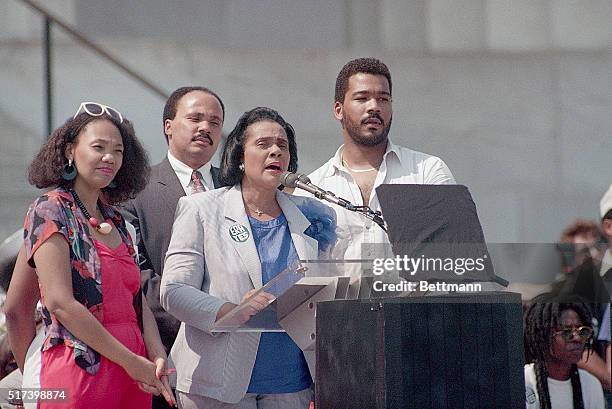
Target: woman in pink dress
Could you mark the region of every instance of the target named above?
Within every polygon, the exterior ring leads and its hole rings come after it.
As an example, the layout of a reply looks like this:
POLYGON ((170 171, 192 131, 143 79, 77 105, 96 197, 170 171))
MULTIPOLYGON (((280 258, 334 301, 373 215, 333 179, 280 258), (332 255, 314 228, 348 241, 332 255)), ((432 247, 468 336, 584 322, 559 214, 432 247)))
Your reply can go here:
POLYGON ((149 171, 146 153, 136 138, 131 124, 116 110, 101 104, 88 102, 81 104, 75 115, 51 135, 29 167, 29 181, 39 188, 55 188, 34 201, 27 214, 24 226, 26 260, 36 270, 40 288, 45 334, 40 363, 40 385, 42 389, 53 390, 53 394, 39 395, 38 408, 151 408, 151 393, 164 395, 170 404, 175 404, 168 382, 165 351, 161 342, 155 321, 140 291, 140 272, 134 258, 134 250, 124 220, 112 205, 132 197, 145 187, 149 171))

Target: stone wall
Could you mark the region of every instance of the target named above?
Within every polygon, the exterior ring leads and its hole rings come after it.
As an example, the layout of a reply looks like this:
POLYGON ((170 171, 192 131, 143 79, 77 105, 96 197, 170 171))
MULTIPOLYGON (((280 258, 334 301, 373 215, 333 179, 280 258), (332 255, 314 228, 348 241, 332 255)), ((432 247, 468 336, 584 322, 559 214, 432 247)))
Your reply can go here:
MULTIPOLYGON (((391 137, 398 143, 443 157, 460 183, 470 187, 489 241, 555 241, 563 227, 577 216, 596 218, 599 199, 612 181, 612 80, 612 3, 604 0, 416 0, 287 2, 280 0, 251 1, 243 0, 193 2, 192 7, 171 12, 164 0, 149 1, 146 8, 133 1, 54 0, 47 4, 144 75, 169 91, 185 84, 205 84, 220 93, 228 109, 224 131, 229 133, 241 112, 262 104, 276 108, 295 126, 298 138, 301 171, 309 172, 332 155, 341 141, 340 130, 331 113, 335 75, 346 61, 357 56, 372 55, 385 60, 393 74, 394 120, 391 137)), ((42 73, 39 23, 28 8, 9 0, 0 6, 0 26, 0 111, 2 115, 0 176, 10 167, 23 172, 32 152, 15 144, 15 133, 28 135, 36 146, 43 138, 42 73), (20 132, 6 133, 5 120, 18 125, 20 132), (20 160, 8 161, 5 146, 11 146, 10 157, 20 160)), ((162 157, 165 147, 161 130, 161 114, 164 101, 132 82, 110 65, 55 31, 55 125, 72 115, 81 100, 99 100, 116 107, 133 120, 155 163, 162 157)), ((0 221, 5 230, 18 226, 22 219, 3 211, 0 221)), ((13 179, 0 177, 3 207, 13 179)), ((8 209, 24 205, 20 202, 10 201, 8 209)))

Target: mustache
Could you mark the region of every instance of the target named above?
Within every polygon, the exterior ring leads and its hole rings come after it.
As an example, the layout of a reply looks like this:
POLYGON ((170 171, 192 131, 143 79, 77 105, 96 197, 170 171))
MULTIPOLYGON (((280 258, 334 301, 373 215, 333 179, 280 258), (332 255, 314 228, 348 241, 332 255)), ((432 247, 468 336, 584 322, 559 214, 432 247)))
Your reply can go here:
POLYGON ((370 112, 369 114, 368 112, 368 117, 361 121, 363 123, 368 120, 373 118, 378 120, 380 121, 382 125, 384 125, 384 121, 380 114, 379 114, 375 112, 370 112))
POLYGON ((193 140, 202 139, 207 139, 211 146, 212 144, 213 146, 213 141, 209 134, 207 133, 200 133, 194 136, 193 140))

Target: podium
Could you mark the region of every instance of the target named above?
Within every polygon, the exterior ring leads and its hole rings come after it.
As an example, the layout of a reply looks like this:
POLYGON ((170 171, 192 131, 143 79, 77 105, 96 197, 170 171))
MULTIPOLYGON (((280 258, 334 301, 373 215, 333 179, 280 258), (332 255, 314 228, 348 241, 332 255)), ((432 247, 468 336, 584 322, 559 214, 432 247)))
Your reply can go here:
POLYGON ((315 352, 316 340, 316 307, 319 302, 341 299, 353 299, 359 297, 361 278, 351 277, 345 273, 350 269, 361 265, 361 261, 352 262, 325 260, 308 261, 308 259, 295 262, 257 291, 253 295, 216 322, 211 331, 212 333, 225 332, 286 332, 303 352, 312 377, 316 379, 316 356, 315 352), (244 323, 241 317, 241 311, 249 306, 249 302, 263 292, 272 295, 274 300, 265 308, 244 323))
POLYGON ((217 322, 212 332, 239 331, 286 331, 304 352, 315 382, 316 405, 317 409, 402 409, 407 408, 458 409, 525 408, 521 295, 507 292, 459 292, 417 296, 409 291, 389 289, 386 293, 376 289, 376 282, 388 280, 393 285, 429 281, 455 283, 488 282, 507 283, 495 275, 474 204, 465 186, 383 185, 376 189, 388 227, 392 250, 380 246, 367 251, 370 258, 376 252, 379 261, 388 259, 390 254, 422 261, 428 268, 408 271, 403 263, 384 269, 389 273, 382 277, 376 273, 374 260, 299 261, 281 273, 259 290, 273 295, 273 303, 245 322, 241 322, 241 309, 247 307, 249 299, 217 322))
POLYGON ((369 260, 353 261, 297 261, 260 289, 253 297, 263 290, 275 297, 269 306, 245 322, 239 321, 240 312, 248 303, 248 299, 216 323, 211 332, 287 332, 303 351, 315 382, 316 404, 320 409, 447 408, 498 408, 511 409, 524 407, 522 311, 520 295, 506 292, 472 293, 453 293, 440 295, 375 298, 371 290, 372 275, 368 275, 369 260), (361 265, 364 277, 345 276, 345 271, 354 270, 355 265, 361 265))
MULTIPOLYGON (((351 267, 358 266, 367 261, 355 261, 351 262, 327 260, 302 260, 294 263, 276 276, 249 298, 227 314, 214 325, 210 332, 287 332, 298 346, 304 351, 314 351, 316 336, 316 303, 338 299, 357 299, 360 295, 361 277, 349 277, 345 272, 351 267), (262 292, 272 295, 274 300, 265 308, 244 323, 241 318, 241 311, 249 307, 249 301, 255 298, 262 292)), ((312 362, 311 372, 314 377, 314 362, 312 362)))
POLYGON ((317 310, 316 361, 316 400, 318 408, 421 409, 488 409, 493 408, 516 409, 525 407, 523 360, 522 312, 520 296, 514 293, 491 292, 475 294, 452 294, 418 297, 391 298, 376 300, 339 300, 319 303, 317 310))

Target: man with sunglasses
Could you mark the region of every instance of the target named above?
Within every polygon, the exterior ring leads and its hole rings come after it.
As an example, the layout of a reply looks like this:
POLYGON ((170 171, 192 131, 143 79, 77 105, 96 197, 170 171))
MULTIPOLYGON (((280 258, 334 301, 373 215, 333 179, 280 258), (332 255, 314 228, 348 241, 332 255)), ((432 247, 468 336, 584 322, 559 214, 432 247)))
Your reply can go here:
MULTIPOLYGON (((175 89, 166 102, 163 114, 163 129, 168 148, 167 157, 160 163, 152 167, 148 186, 125 208, 125 217, 136 227, 139 246, 142 287, 149 305, 157 321, 161 337, 168 354, 176 338, 180 324, 178 320, 166 312, 160 305, 159 289, 164 259, 169 244, 176 206, 180 197, 213 189, 219 186, 218 176, 219 170, 209 163, 220 143, 225 109, 220 97, 209 89, 201 86, 191 86, 175 89)), ((168 408, 166 402, 162 399, 154 399, 152 408, 168 408)))
POLYGON ((592 316, 589 306, 577 296, 546 293, 534 298, 525 311, 524 332, 526 363, 524 370, 526 409, 549 408, 553 409, 568 408, 605 409, 605 404, 601 385, 596 377, 577 367, 584 351, 590 354, 593 332, 590 325, 592 316))
POLYGON ((560 237, 558 248, 561 253, 562 257, 564 272, 569 273, 584 262, 590 257, 597 266, 601 263, 604 252, 607 248, 607 243, 599 226, 595 221, 584 219, 577 219, 565 228, 560 237))

